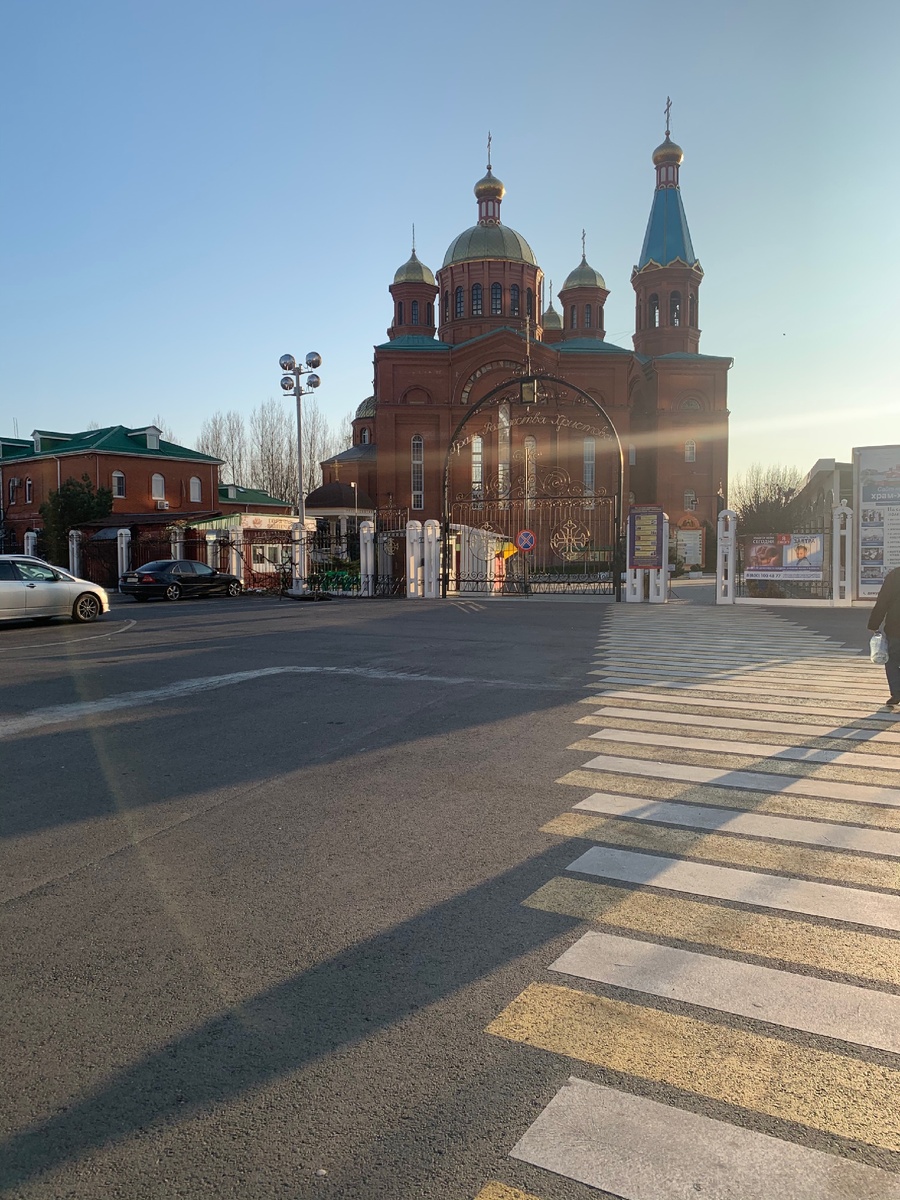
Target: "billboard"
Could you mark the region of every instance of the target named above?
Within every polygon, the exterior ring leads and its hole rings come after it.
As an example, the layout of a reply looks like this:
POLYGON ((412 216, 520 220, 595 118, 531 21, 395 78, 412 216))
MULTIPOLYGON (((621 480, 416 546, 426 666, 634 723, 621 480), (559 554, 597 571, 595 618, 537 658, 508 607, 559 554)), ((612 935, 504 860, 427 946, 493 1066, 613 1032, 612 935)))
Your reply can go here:
POLYGON ((628 517, 628 544, 629 550, 628 569, 661 569, 664 565, 663 529, 664 513, 662 507, 651 505, 632 505, 628 517))
POLYGON ((744 580, 773 581, 821 582, 823 578, 824 544, 824 534, 794 534, 748 535, 743 538, 744 580))
POLYGON ((892 568, 900 566, 900 446, 854 448, 853 453, 858 583, 858 597, 863 598, 877 596, 885 576, 892 568))

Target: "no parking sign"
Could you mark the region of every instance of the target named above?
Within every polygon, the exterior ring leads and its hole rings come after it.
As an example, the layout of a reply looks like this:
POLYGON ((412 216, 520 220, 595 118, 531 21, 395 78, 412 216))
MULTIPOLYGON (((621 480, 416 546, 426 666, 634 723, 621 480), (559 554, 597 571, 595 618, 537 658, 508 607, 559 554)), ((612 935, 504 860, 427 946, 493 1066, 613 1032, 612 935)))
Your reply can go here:
POLYGON ((532 530, 525 529, 518 532, 515 540, 516 544, 520 551, 524 552, 533 551, 536 541, 535 535, 532 530))

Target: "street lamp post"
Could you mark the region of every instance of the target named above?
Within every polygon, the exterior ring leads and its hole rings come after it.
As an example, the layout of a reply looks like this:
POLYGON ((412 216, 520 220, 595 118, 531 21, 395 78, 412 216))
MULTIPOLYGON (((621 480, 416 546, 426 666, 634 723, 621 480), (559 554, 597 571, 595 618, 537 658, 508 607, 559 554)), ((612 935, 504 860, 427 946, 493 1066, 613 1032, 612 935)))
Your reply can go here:
MULTIPOLYGON (((302 420, 302 397, 318 387, 321 382, 320 377, 315 372, 322 362, 321 356, 315 352, 311 352, 306 355, 305 368, 300 366, 290 354, 283 355, 278 362, 284 373, 280 382, 281 389, 287 394, 295 392, 296 402, 298 485, 298 517, 300 529, 301 547, 305 530, 305 515, 303 467, 302 420), (305 388, 300 380, 305 377, 305 388)), ((294 592, 302 591, 303 581, 299 574, 295 572, 294 581, 294 592)), ((302 571, 301 565, 296 563, 296 572, 302 571)), ((302 548, 300 554, 302 560, 302 548)))

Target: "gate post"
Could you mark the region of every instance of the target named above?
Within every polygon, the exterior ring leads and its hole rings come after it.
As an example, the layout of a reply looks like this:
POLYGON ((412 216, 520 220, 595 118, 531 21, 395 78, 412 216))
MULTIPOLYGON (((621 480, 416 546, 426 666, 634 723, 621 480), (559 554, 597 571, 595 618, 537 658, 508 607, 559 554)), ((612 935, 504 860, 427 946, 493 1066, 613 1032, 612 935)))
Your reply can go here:
POLYGON ((440 599, 441 523, 434 519, 430 519, 424 523, 424 598, 433 599, 440 599))
POLYGON ((844 504, 833 509, 832 544, 832 604, 836 606, 848 606, 852 604, 853 594, 853 572, 854 562, 853 539, 853 510, 844 504))
POLYGON ((243 531, 241 527, 233 528, 229 554, 229 567, 230 573, 238 577, 245 586, 250 582, 245 576, 243 568, 243 531))
POLYGON ((117 549, 118 571, 120 576, 126 573, 130 568, 130 550, 131 536, 130 529, 126 528, 120 528, 117 533, 117 549))
POLYGON ((292 594, 300 594, 304 592, 306 584, 305 557, 305 528, 301 522, 297 521, 291 527, 291 554, 293 579, 292 594))
POLYGON ((663 514, 662 528, 663 564, 660 568, 649 570, 649 603, 666 603, 668 596, 668 556, 669 534, 669 521, 667 515, 663 514))
POLYGON ((173 560, 184 558, 184 528, 181 526, 176 526, 170 530, 170 555, 173 560))
POLYGON ((639 570, 630 568, 628 564, 631 560, 631 524, 630 519, 626 524, 626 568, 624 573, 625 579, 625 602, 643 602, 643 583, 642 574, 639 570))
POLYGON ((423 568, 423 535, 421 522, 413 520, 408 522, 406 526, 406 595, 408 599, 415 598, 423 598, 422 580, 423 568))
POLYGON ((716 604, 735 604, 735 584, 737 569, 737 537, 738 521, 736 513, 732 510, 726 509, 719 514, 717 524, 716 604))
POLYGON ((38 535, 36 531, 27 531, 24 536, 24 554, 27 556, 36 556, 36 547, 38 535))
POLYGON ((373 521, 365 520, 360 523, 359 529, 360 537, 360 596, 365 597, 374 597, 375 585, 375 526, 373 521))
POLYGON ((217 548, 218 534, 214 532, 207 532, 205 536, 207 565, 216 570, 218 569, 218 559, 217 548))
POLYGON ((72 575, 79 577, 81 570, 81 547, 83 536, 82 532, 78 530, 70 530, 68 537, 69 570, 72 575))

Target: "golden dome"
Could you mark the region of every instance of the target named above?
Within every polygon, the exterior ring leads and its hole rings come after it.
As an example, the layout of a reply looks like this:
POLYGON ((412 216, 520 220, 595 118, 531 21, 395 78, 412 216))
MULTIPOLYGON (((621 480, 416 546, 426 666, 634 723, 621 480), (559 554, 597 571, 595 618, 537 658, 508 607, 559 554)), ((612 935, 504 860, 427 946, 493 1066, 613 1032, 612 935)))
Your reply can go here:
POLYGON ((501 200, 505 194, 505 188, 501 181, 493 175, 490 167, 488 167, 486 175, 475 184, 474 193, 477 199, 492 199, 501 200))
POLYGON ((664 142, 654 150, 652 157, 653 164, 657 166, 666 163, 670 163, 681 164, 684 156, 682 148, 671 140, 668 134, 667 134, 664 142))

